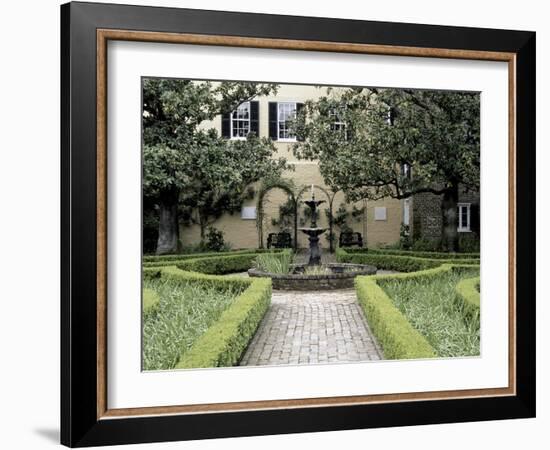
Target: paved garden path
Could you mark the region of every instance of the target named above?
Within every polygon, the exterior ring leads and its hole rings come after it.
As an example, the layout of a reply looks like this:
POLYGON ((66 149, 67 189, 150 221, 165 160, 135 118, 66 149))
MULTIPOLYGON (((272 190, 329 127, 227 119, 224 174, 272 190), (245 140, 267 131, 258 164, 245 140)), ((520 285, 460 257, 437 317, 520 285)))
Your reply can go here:
POLYGON ((261 323, 240 364, 242 365, 313 364, 317 363, 377 360, 382 358, 382 354, 369 328, 358 303, 353 289, 328 291, 274 291, 270 308, 261 323))

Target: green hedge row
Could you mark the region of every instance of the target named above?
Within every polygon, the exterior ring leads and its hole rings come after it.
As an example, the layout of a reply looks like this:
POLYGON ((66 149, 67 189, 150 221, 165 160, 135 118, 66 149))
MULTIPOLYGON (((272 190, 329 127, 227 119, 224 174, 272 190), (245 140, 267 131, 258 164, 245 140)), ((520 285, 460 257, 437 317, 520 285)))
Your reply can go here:
POLYGON ((252 279, 236 276, 226 276, 222 277, 214 275, 203 274, 194 272, 184 271, 175 266, 166 266, 162 267, 149 267, 143 269, 143 276, 147 277, 168 279, 172 281, 183 283, 187 283, 191 282, 203 284, 208 287, 212 287, 221 290, 226 290, 241 291, 249 287, 252 279))
POLYGON ((382 347, 385 359, 415 359, 436 357, 436 352, 423 335, 416 330, 394 304, 392 300, 379 285, 379 281, 415 279, 428 279, 437 277, 449 271, 468 271, 475 270, 476 266, 465 264, 443 264, 438 267, 423 270, 413 273, 408 273, 368 276, 359 276, 355 278, 355 284, 358 300, 365 314, 370 327, 382 347))
POLYGON ((241 254, 272 252, 278 252, 278 249, 273 250, 261 249, 242 249, 238 250, 234 250, 221 252, 206 252, 188 253, 160 255, 143 255, 143 263, 155 263, 171 261, 181 261, 183 260, 222 255, 223 256, 227 256, 241 254))
POLYGON ((479 321, 480 315, 480 292, 479 292, 480 276, 461 280, 456 286, 456 292, 457 298, 462 304, 465 317, 469 320, 479 321))
POLYGON ((377 283, 375 276, 369 277, 357 276, 354 281, 358 300, 364 312, 370 327, 382 348, 385 359, 411 359, 432 358, 436 357, 436 352, 423 335, 413 328, 406 318, 394 305, 392 301, 377 283))
POLYGON ((250 285, 219 318, 193 345, 182 357, 176 366, 177 369, 188 368, 227 367, 237 364, 255 333, 271 302, 271 279, 257 278, 252 281, 250 285))
POLYGON ((229 290, 240 293, 235 300, 212 326, 208 328, 182 356, 175 368, 197 368, 231 366, 236 364, 247 347, 269 306, 271 299, 271 280, 263 278, 225 277, 184 271, 174 266, 143 268, 144 277, 160 278, 183 283, 198 283, 221 290, 229 290))
POLYGON ((175 265, 182 270, 207 274, 212 274, 219 275, 237 272, 243 272, 252 267, 254 261, 258 254, 253 253, 251 254, 224 255, 220 255, 213 257, 207 257, 185 260, 187 261, 180 261, 175 265))
POLYGON ((450 260, 461 259, 480 259, 480 253, 453 253, 441 252, 419 251, 414 251, 394 249, 379 249, 371 248, 367 249, 363 248, 346 248, 345 251, 349 253, 359 253, 382 254, 401 256, 406 256, 433 259, 446 259, 450 260))
POLYGON ((446 263, 455 263, 477 265, 479 264, 479 259, 461 259, 458 261, 454 259, 431 259, 413 256, 408 256, 397 254, 386 254, 374 253, 370 251, 361 253, 353 251, 353 252, 339 248, 336 252, 336 257, 338 262, 347 263, 364 264, 375 265, 378 269, 389 270, 394 270, 402 272, 415 272, 437 267, 446 263))

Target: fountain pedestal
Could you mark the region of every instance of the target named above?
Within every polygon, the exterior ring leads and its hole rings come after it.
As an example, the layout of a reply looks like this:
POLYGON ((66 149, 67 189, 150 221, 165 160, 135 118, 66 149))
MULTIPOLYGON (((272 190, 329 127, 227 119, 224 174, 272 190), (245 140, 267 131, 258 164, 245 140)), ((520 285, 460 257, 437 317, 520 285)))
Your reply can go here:
POLYGON ((311 210, 311 227, 307 228, 300 228, 300 231, 308 235, 310 252, 308 266, 321 265, 321 252, 319 246, 319 236, 326 231, 326 229, 317 227, 316 218, 316 210, 319 205, 325 201, 322 200, 316 201, 313 192, 312 195, 312 199, 304 202, 311 210))
POLYGON ((326 229, 316 228, 301 228, 300 230, 304 233, 308 235, 309 245, 310 254, 309 255, 308 265, 321 265, 321 252, 319 246, 319 236, 326 231, 326 229))

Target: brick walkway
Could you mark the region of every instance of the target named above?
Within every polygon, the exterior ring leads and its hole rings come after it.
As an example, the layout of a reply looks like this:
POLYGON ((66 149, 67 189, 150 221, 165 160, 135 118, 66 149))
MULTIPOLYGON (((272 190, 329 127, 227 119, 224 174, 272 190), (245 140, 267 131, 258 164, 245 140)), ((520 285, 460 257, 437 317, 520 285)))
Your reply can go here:
POLYGON ((311 291, 305 292, 273 291, 271 307, 261 323, 242 360, 240 365, 261 365, 306 364, 376 360, 382 359, 382 354, 367 324, 362 311, 357 303, 354 290, 340 290, 336 291, 311 291))

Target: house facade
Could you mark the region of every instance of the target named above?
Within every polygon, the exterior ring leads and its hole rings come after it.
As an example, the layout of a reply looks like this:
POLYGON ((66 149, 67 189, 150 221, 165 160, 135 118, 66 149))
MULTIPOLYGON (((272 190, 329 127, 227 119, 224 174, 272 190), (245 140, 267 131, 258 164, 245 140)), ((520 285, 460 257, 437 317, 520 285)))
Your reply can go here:
MULTIPOLYGON (((346 202, 342 192, 332 193, 320 174, 318 162, 297 159, 292 152, 292 145, 297 141, 290 131, 290 122, 303 103, 327 95, 327 88, 304 85, 280 85, 276 95, 258 97, 242 104, 233 113, 217 117, 200 125, 206 129, 215 128, 219 134, 229 139, 245 139, 249 132, 254 132, 260 137, 270 137, 276 148, 276 157, 284 157, 293 168, 283 174, 283 178, 291 180, 297 190, 304 189, 301 201, 310 198, 313 191, 317 200, 325 200, 317 222, 319 227, 328 228, 328 217, 325 212, 328 207, 328 200, 324 191, 334 194, 333 207, 333 216, 344 208, 348 213, 345 222, 345 227, 362 234, 364 246, 377 247, 399 243, 402 225, 407 225, 412 239, 436 240, 441 237, 441 199, 431 194, 423 194, 404 200, 386 198, 375 201, 346 202)), ((257 221, 259 183, 256 184, 254 198, 244 202, 240 213, 225 214, 212 225, 224 233, 225 242, 235 249, 256 248, 260 245, 257 221)), ((279 188, 270 191, 265 195, 263 205, 263 243, 265 247, 268 234, 282 231, 284 227, 280 209, 288 200, 288 194, 279 188)), ((479 207, 479 196, 464 194, 459 205, 460 233, 475 234, 475 225, 471 218, 472 211, 479 207)), ((200 242, 200 226, 193 224, 181 224, 179 236, 183 246, 192 246, 200 242)), ((302 204, 299 208, 299 226, 309 225, 309 220, 304 215, 304 208, 302 204)), ((298 231, 298 248, 308 247, 307 236, 298 231)), ((329 248, 328 231, 321 237, 320 244, 322 248, 329 248)), ((341 231, 338 227, 334 227, 335 247, 341 231)), ((343 125, 335 122, 335 129, 343 125)))

